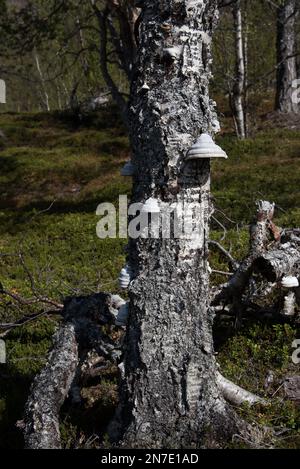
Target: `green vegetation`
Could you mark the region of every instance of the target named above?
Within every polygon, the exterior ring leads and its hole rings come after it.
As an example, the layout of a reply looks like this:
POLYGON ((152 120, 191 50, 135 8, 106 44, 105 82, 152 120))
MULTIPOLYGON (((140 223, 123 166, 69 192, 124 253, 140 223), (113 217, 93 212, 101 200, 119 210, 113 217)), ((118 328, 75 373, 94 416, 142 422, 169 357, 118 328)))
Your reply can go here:
MULTIPOLYGON (((93 291, 117 291, 116 278, 124 260, 124 240, 99 240, 96 235, 96 206, 103 201, 117 201, 118 194, 130 194, 130 180, 119 176, 119 170, 129 155, 128 140, 114 109, 107 109, 81 122, 74 122, 68 114, 0 114, 0 127, 7 138, 0 140, 0 165, 0 279, 4 288, 27 297, 32 296, 30 281, 24 269, 24 263, 33 276, 37 290, 59 302, 68 295, 89 293, 93 291)), ((275 221, 283 226, 300 226, 300 212, 296 205, 299 195, 300 168, 298 163, 300 154, 300 131, 261 128, 255 138, 240 142, 230 133, 220 136, 219 140, 230 156, 229 160, 215 162, 212 169, 213 193, 217 209, 214 216, 227 228, 226 239, 222 242, 238 260, 247 253, 248 239, 247 225, 255 212, 255 201, 259 198, 274 200, 280 207, 275 221)), ((237 331, 232 323, 217 322, 215 334, 219 360, 224 375, 253 392, 269 396, 276 392, 273 405, 265 409, 240 409, 248 419, 267 426, 286 427, 288 432, 275 440, 270 437, 270 445, 285 447, 299 446, 300 414, 294 404, 283 400, 282 388, 277 391, 284 376, 297 373, 298 367, 291 362, 291 343, 298 333, 292 325, 261 323, 249 320, 237 331), (274 380, 268 389, 264 385, 269 370, 273 372, 274 380)), ((8 448, 22 447, 21 433, 15 426, 16 421, 22 419, 22 411, 31 380, 44 362, 57 321, 55 317, 49 316, 15 329, 6 338, 8 363, 0 366, 0 446, 8 448)), ((65 446, 83 445, 95 433, 106 429, 97 422, 105 422, 111 414, 116 401, 116 374, 112 369, 107 376, 84 393, 85 410, 71 409, 67 403, 63 412, 62 433, 65 446)), ((27 309, 16 310, 7 297, 0 305, 0 322, 10 322, 24 315, 27 309)), ((216 270, 230 270, 220 253, 212 251, 211 264, 216 270)), ((213 221, 212 238, 220 240, 223 235, 223 230, 213 221)), ((213 275, 212 282, 224 281, 224 276, 213 275)))

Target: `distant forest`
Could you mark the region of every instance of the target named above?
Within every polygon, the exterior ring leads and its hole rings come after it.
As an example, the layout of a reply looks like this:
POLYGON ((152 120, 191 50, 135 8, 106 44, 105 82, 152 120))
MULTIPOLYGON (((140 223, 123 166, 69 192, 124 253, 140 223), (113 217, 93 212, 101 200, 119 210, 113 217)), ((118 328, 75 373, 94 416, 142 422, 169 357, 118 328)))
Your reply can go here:
MULTIPOLYGON (((1 111, 45 111, 96 107, 111 98, 122 107, 128 96, 132 69, 139 33, 139 8, 133 8, 133 1, 123 2, 97 2, 101 16, 97 15, 90 1, 26 0, 1 0, 1 30, 0 73, 7 83, 7 106, 2 106, 1 111)), ((300 24, 296 1, 266 0, 240 0, 236 2, 225 0, 220 2, 220 19, 213 41, 213 78, 211 82, 211 95, 218 103, 219 113, 230 111, 235 119, 236 133, 242 137, 255 127, 256 112, 263 107, 264 98, 273 99, 275 109, 287 110, 280 93, 287 81, 289 89, 300 74, 299 40, 300 24), (292 16, 290 9, 295 7, 292 16)))

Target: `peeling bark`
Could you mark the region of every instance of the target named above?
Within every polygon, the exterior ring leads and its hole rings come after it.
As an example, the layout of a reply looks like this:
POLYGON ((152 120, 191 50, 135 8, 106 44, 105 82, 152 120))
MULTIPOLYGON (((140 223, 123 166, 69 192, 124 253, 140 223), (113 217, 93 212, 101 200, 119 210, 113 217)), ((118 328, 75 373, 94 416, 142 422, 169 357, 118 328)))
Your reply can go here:
POLYGON ((241 139, 245 139, 246 135, 245 123, 244 106, 243 100, 244 96, 245 76, 245 62, 244 55, 243 32, 241 0, 236 0, 232 8, 234 21, 235 45, 235 53, 236 69, 235 82, 233 88, 232 101, 237 130, 237 136, 241 139))

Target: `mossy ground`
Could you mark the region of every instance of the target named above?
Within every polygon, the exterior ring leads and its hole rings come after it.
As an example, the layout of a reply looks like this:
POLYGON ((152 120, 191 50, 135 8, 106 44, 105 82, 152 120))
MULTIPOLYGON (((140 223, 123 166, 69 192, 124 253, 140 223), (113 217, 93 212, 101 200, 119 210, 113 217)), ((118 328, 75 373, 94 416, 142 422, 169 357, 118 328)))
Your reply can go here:
MULTIPOLYGON (((32 296, 30 283, 19 256, 20 252, 27 267, 35 279, 36 289, 59 302, 65 296, 103 290, 116 291, 118 272, 124 261, 124 240, 99 240, 96 235, 96 206, 103 201, 117 202, 119 194, 130 194, 130 179, 120 177, 119 170, 129 155, 128 139, 114 109, 108 109, 79 123, 66 114, 0 114, 0 128, 7 138, 0 141, 0 280, 5 288, 25 296, 32 296)), ((277 223, 283 226, 300 226, 299 192, 300 170, 300 131, 269 129, 265 126, 254 138, 239 142, 229 130, 218 138, 230 159, 214 162, 212 166, 213 192, 217 209, 215 216, 226 228, 224 244, 239 260, 246 254, 248 245, 248 226, 255 210, 255 201, 260 198, 274 200, 280 208, 277 212, 277 223)), ((272 395, 280 385, 282 378, 287 374, 295 374, 300 367, 291 362, 292 340, 299 335, 294 326, 248 321, 237 331, 232 323, 217 323, 215 331, 219 362, 225 375, 250 390, 261 394, 272 395), (269 370, 275 375, 273 384, 267 389, 264 385, 269 370)), ((31 380, 43 364, 57 320, 51 316, 14 330, 6 339, 8 361, 6 365, 0 365, 0 448, 21 448, 23 443, 20 431, 14 425, 20 419, 31 380)), ((104 424, 112 414, 116 398, 114 390, 116 377, 114 373, 95 383, 91 391, 84 396, 86 404, 82 411, 72 409, 67 405, 63 413, 62 434, 65 447, 94 445, 94 434, 104 431, 104 424)), ((272 406, 267 409, 240 409, 251 421, 287 429, 285 434, 269 444, 284 447, 294 447, 300 444, 300 422, 299 411, 294 404, 284 401, 279 389, 272 406)), ((8 299, 0 304, 0 322, 8 322, 22 316, 26 310, 16 311, 8 299)), ((219 253, 212 251, 211 264, 214 269, 229 270, 227 263, 219 253)), ((219 240, 225 235, 218 223, 212 222, 212 237, 219 240)), ((212 275, 212 282, 224 281, 224 276, 212 275)))

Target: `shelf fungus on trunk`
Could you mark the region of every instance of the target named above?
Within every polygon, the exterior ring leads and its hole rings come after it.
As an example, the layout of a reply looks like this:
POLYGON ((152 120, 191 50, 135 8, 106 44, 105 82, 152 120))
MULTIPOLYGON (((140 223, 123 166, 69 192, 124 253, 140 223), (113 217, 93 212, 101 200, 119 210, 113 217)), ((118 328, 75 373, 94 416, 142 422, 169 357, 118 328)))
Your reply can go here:
POLYGON ((292 317, 295 315, 296 311, 296 305, 297 301, 295 292, 296 290, 299 286, 299 282, 297 277, 292 275, 287 275, 289 276, 283 276, 280 283, 281 283, 281 287, 288 290, 287 294, 284 297, 282 313, 283 315, 288 317, 292 317))
POLYGON ((172 47, 164 48, 163 51, 163 58, 169 60, 173 62, 174 61, 178 59, 179 59, 182 54, 182 52, 183 48, 179 46, 174 46, 172 47))
POLYGON ((141 209, 142 212, 145 213, 159 213, 160 211, 160 209, 158 201, 156 198, 151 197, 146 200, 141 209))
POLYGON ((283 308, 282 313, 284 316, 291 317, 295 315, 296 301, 296 296, 294 291, 292 290, 290 290, 286 296, 284 298, 283 308))
POLYGON ((225 152, 220 146, 216 145, 211 136, 207 133, 203 133, 192 146, 188 151, 186 157, 187 160, 191 160, 207 158, 229 158, 225 152))
POLYGON ((284 276, 281 281, 281 286, 284 288, 295 288, 299 286, 299 282, 297 278, 298 277, 292 276, 284 276))
POLYGON ((150 88, 147 83, 143 83, 143 84, 140 89, 140 92, 144 92, 145 93, 149 91, 150 89, 150 88))
POLYGON ((132 272, 130 266, 127 264, 122 268, 120 272, 119 279, 119 285, 121 289, 127 289, 130 283, 132 275, 132 272))

